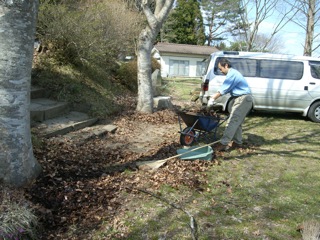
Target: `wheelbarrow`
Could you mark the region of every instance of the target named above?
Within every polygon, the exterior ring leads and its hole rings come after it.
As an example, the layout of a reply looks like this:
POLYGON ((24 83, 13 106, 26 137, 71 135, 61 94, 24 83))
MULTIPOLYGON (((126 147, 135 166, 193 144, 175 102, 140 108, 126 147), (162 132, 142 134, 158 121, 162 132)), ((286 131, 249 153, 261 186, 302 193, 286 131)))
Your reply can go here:
POLYGON ((215 112, 209 114, 208 116, 203 113, 199 113, 179 111, 178 113, 178 118, 180 129, 179 134, 180 132, 180 144, 184 146, 190 146, 197 142, 201 139, 204 139, 207 143, 210 141, 218 139, 216 135, 217 133, 218 127, 222 125, 228 118, 229 116, 223 117, 215 112), (187 126, 183 130, 183 122, 187 126))

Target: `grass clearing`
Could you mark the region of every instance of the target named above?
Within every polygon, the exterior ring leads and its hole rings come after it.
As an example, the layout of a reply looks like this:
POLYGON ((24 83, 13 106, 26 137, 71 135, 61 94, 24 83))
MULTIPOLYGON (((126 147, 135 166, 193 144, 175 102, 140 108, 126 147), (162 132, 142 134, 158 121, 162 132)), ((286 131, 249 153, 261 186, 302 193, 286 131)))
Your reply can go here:
MULTIPOLYGON (((293 114, 265 113, 252 113, 246 120, 244 127, 244 138, 257 146, 251 151, 242 151, 234 150, 219 158, 219 165, 214 165, 202 176, 206 183, 202 192, 184 187, 174 189, 164 185, 159 192, 161 196, 182 206, 194 216, 198 223, 199 229, 199 239, 301 239, 302 235, 297 229, 306 221, 314 220, 320 223, 320 211, 319 207, 320 197, 320 151, 318 145, 320 138, 319 124, 311 122, 304 118, 293 114)), ((124 220, 131 231, 130 239, 156 239, 163 237, 170 239, 192 239, 188 225, 190 219, 182 212, 173 208, 150 196, 145 196, 142 200, 137 199, 124 220)))
POLYGON ((162 80, 162 94, 165 94, 170 95, 174 98, 182 100, 191 100, 193 93, 194 90, 195 92, 195 89, 200 89, 201 84, 202 80, 199 78, 167 78, 162 80))

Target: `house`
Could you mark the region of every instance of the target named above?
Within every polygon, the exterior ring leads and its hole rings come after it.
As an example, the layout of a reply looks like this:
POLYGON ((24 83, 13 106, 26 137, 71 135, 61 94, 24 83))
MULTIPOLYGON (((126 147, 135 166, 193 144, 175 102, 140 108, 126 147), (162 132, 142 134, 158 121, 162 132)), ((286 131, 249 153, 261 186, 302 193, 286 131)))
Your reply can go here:
POLYGON ((190 45, 184 44, 179 44, 159 42, 154 47, 152 52, 152 56, 160 62, 161 66, 161 77, 201 77, 204 73, 206 66, 206 61, 210 56, 210 54, 214 52, 219 51, 217 48, 209 46, 190 45))

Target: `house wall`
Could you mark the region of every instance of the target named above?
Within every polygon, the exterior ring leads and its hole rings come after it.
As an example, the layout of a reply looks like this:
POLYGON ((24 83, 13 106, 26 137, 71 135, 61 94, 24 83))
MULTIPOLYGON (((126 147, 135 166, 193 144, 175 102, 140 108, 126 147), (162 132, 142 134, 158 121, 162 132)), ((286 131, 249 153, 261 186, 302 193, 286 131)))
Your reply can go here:
POLYGON ((179 75, 172 75, 172 72, 170 72, 170 68, 169 63, 170 65, 170 60, 177 60, 188 61, 189 63, 189 75, 187 76, 181 76, 184 77, 199 77, 201 76, 197 76, 197 61, 203 61, 204 59, 210 57, 208 56, 195 56, 173 55, 166 54, 162 53, 160 57, 159 55, 157 56, 161 59, 160 60, 158 59, 161 65, 161 77, 179 77, 179 75))

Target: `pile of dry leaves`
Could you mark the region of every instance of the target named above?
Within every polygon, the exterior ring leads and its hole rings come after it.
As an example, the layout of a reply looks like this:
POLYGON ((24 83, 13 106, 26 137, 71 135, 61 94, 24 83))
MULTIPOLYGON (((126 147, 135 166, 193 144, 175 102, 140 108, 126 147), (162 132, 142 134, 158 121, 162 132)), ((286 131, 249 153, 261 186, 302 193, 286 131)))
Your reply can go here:
MULTIPOLYGON (((118 127, 116 132, 99 139, 93 139, 84 144, 79 145, 71 141, 54 141, 47 138, 41 148, 35 150, 35 154, 43 168, 43 173, 26 193, 26 197, 33 205, 43 227, 41 239, 89 239, 89 233, 100 228, 102 222, 107 222, 117 229, 117 216, 124 209, 123 205, 130 200, 130 194, 140 194, 135 190, 139 188, 155 191, 163 184, 167 184, 173 187, 187 186, 202 191, 201 173, 215 162, 205 161, 186 161, 175 158, 167 162, 164 166, 153 172, 139 171, 136 166, 136 161, 163 159, 176 155, 176 150, 180 148, 178 131, 179 127, 177 115, 174 111, 165 110, 149 114, 137 113, 133 111, 124 113, 112 122, 118 127), (70 231, 73 226, 77 226, 76 231, 70 231), (122 198, 126 192, 126 199, 122 198)), ((122 237, 126 235, 125 229, 123 229, 122 237)), ((117 235, 109 237, 114 240, 117 235)))

